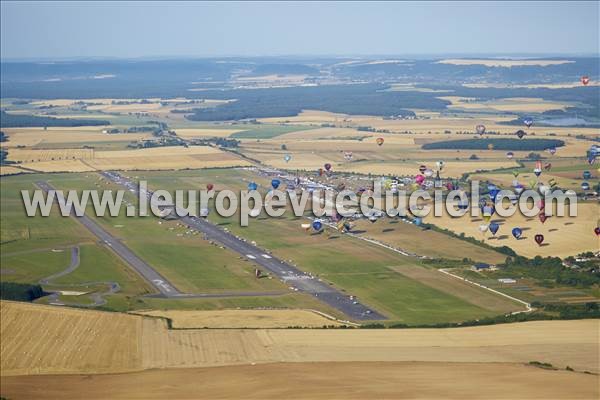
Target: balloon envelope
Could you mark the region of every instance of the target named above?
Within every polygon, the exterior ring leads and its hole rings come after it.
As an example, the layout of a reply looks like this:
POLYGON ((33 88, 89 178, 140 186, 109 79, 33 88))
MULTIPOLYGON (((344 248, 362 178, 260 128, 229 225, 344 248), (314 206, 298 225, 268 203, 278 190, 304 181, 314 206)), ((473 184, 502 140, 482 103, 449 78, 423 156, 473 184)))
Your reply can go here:
POLYGON ((279 179, 273 179, 271 182, 272 187, 275 189, 276 189, 280 186, 281 182, 279 179))
POLYGON ((489 229, 493 235, 495 235, 499 229, 499 224, 493 222, 489 224, 489 229))
POLYGON ((534 238, 535 242, 539 245, 541 245, 542 244, 544 240, 544 236, 541 234, 536 234, 534 238))
POLYGON ((476 126, 476 130, 477 134, 482 135, 485 133, 486 127, 484 125, 480 124, 476 126))
POLYGON ((524 137, 526 134, 527 133, 522 130, 518 130, 516 133, 516 134, 520 139, 524 137))
POLYGON ((207 190, 210 191, 214 188, 214 185, 211 183, 210 183, 206 185, 207 190))
POLYGON ((322 228, 322 222, 318 220, 315 220, 312 224, 313 229, 316 231, 320 231, 322 228))
POLYGON ((384 138, 380 137, 376 139, 376 143, 380 146, 383 145, 384 141, 384 138))
POLYGON ((258 186, 258 184, 254 182, 250 182, 248 185, 248 190, 250 191, 257 190, 258 186))
POLYGON ((329 163, 328 163, 324 164, 324 166, 325 170, 329 171, 332 167, 333 166, 329 163))
POLYGON ((519 239, 521 237, 522 233, 522 229, 517 227, 512 229, 512 235, 517 239, 519 239))

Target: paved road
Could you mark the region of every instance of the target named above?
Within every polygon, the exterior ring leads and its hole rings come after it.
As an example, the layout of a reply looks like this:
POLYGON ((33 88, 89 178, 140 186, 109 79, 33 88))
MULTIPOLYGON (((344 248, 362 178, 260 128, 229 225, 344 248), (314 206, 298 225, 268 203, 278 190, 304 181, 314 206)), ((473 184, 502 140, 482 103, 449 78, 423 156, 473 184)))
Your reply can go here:
MULTIPOLYGON (((161 293, 164 297, 174 297, 182 295, 175 287, 149 265, 138 257, 117 239, 101 227, 94 221, 85 215, 79 217, 75 215, 75 211, 73 210, 71 216, 75 218, 105 244, 109 247, 129 265, 132 267, 161 293)), ((36 182, 37 186, 47 192, 54 189, 51 185, 46 182, 36 182)), ((57 200, 61 194, 56 192, 57 200)))
POLYGON ((80 254, 78 245, 71 248, 71 258, 70 265, 64 270, 45 278, 41 279, 39 283, 45 286, 45 290, 49 287, 56 286, 63 288, 67 287, 78 288, 93 286, 103 285, 107 286, 108 289, 103 292, 96 292, 89 294, 89 298, 93 301, 90 303, 66 302, 59 299, 60 291, 52 292, 49 296, 49 303, 55 305, 66 305, 84 307, 97 307, 106 304, 107 302, 104 296, 120 291, 120 286, 117 282, 109 281, 104 281, 86 282, 71 284, 59 284, 50 282, 75 271, 80 266, 80 254))
MULTIPOLYGON (((272 273, 295 290, 310 294, 332 307, 342 312, 354 320, 383 320, 387 318, 325 283, 291 265, 286 263, 243 239, 239 238, 202 218, 189 216, 181 218, 182 222, 192 228, 204 233, 208 239, 213 240, 249 259, 272 273)), ((122 186, 139 196, 139 188, 137 184, 114 172, 102 172, 103 176, 122 186)), ((141 194, 151 198, 151 192, 141 194)))

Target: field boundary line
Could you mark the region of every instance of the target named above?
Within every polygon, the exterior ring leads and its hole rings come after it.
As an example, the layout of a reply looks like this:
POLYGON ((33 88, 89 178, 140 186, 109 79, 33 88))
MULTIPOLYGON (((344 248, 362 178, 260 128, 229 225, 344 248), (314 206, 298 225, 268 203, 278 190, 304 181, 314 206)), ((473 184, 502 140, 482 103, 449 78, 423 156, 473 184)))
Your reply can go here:
POLYGON ((526 313, 534 311, 536 309, 531 307, 531 304, 507 294, 478 283, 462 277, 451 273, 446 269, 438 269, 438 271, 445 274, 457 279, 467 282, 471 284, 492 292, 510 299, 519 303, 526 306, 526 310, 513 312, 509 315, 514 315, 522 313, 526 313))

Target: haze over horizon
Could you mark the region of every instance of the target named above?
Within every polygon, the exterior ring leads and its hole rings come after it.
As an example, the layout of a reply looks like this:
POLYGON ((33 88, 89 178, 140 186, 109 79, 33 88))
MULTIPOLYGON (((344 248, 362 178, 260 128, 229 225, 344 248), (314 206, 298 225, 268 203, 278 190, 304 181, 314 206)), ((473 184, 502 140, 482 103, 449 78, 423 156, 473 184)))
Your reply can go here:
POLYGON ((600 6, 598 2, 485 2, 317 3, 253 3, 129 2, 117 3, 25 2, 1 1, 1 56, 2 60, 17 59, 116 58, 154 58, 295 55, 361 56, 384 55, 553 55, 598 54, 600 46, 599 33, 600 6))

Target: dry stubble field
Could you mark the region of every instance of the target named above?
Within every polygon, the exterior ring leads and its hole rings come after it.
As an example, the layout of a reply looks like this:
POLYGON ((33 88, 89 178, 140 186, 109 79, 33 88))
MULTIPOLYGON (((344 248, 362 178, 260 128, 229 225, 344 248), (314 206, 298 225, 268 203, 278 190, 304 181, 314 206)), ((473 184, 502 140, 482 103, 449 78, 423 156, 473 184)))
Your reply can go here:
POLYGON ((2 322, 2 395, 11 398, 49 398, 79 396, 85 393, 87 398, 153 398, 168 395, 179 398, 210 398, 246 396, 260 398, 303 398, 368 397, 441 397, 480 398, 482 392, 494 391, 491 397, 558 398, 595 398, 598 394, 598 340, 600 321, 594 320, 533 322, 505 325, 450 329, 365 330, 277 329, 198 329, 168 330, 164 320, 138 316, 85 310, 78 310, 3 301, 0 305, 2 322), (544 370, 526 365, 530 361, 547 362, 562 370, 544 370), (589 371, 595 374, 563 371, 567 365, 578 371, 589 371), (352 383, 352 392, 347 391, 349 379, 352 383), (44 333, 35 328, 44 325, 44 333))

